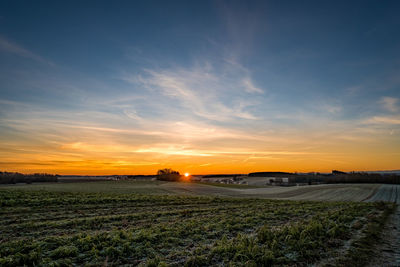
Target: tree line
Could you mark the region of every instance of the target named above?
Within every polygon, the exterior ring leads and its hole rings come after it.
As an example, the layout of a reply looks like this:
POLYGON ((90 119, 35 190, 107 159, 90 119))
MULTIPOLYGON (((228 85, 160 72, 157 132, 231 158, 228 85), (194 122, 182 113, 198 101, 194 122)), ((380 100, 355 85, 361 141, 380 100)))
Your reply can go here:
POLYGON ((325 178, 325 182, 328 183, 375 183, 396 184, 400 184, 400 175, 396 174, 388 174, 372 173, 356 172, 353 172, 349 173, 330 176, 325 178))
POLYGON ((158 180, 167 181, 178 181, 182 178, 181 177, 180 173, 169 168, 165 168, 165 169, 158 170, 157 174, 157 178, 158 180))
POLYGON ((34 182, 57 182, 58 180, 58 175, 56 175, 44 173, 24 174, 16 172, 1 172, 0 170, 0 184, 8 184, 25 183, 30 184, 34 182))

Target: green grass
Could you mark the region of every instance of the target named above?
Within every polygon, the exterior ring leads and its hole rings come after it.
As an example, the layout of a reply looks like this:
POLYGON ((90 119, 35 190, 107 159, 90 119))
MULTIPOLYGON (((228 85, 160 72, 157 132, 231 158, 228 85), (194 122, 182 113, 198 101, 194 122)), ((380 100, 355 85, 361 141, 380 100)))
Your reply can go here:
POLYGON ((381 216, 370 216, 370 223, 363 229, 361 238, 353 241, 351 245, 346 254, 338 258, 335 265, 350 266, 364 266, 368 265, 370 259, 374 256, 376 256, 375 246, 376 246, 378 242, 381 242, 381 234, 383 230, 383 226, 386 222, 391 214, 395 211, 397 205, 393 203, 387 204, 381 202, 376 204, 377 206, 381 205, 380 209, 385 211, 381 216))
POLYGON ((161 266, 166 264, 176 266, 228 266, 309 265, 331 258, 345 262, 337 256, 347 242, 354 244, 364 241, 354 233, 358 231, 368 231, 391 210, 391 205, 383 203, 312 202, 182 196, 176 195, 151 195, 131 194, 55 192, 31 190, 11 190, 1 189, 0 194, 0 266, 43 265, 55 266, 72 265, 134 265, 161 266))

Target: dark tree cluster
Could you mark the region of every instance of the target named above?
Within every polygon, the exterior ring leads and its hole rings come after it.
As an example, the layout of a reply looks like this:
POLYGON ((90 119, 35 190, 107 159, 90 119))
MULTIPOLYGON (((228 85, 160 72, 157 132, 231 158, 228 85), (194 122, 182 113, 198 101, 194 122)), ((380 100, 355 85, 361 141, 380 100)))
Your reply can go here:
POLYGON ((157 174, 157 178, 158 180, 167 181, 179 181, 181 177, 180 173, 171 169, 167 168, 159 170, 158 170, 157 174))
POLYGON ((335 175, 327 177, 325 180, 326 183, 377 183, 396 184, 400 184, 400 175, 396 174, 385 174, 373 173, 355 172, 351 172, 351 173, 335 175))
POLYGON ((10 184, 23 183, 27 183, 29 184, 35 182, 57 182, 58 180, 58 175, 54 175, 45 173, 25 174, 20 173, 16 172, 0 172, 0 184, 10 184))

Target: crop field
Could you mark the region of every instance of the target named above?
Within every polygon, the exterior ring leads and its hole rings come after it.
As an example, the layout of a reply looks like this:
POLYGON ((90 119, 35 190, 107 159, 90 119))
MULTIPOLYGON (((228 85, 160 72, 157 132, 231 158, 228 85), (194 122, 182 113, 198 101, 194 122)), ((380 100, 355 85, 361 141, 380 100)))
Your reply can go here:
POLYGON ((94 193, 97 192, 107 193, 130 194, 135 193, 140 194, 167 195, 218 196, 228 197, 281 199, 290 200, 345 201, 363 201, 375 194, 380 186, 379 184, 329 184, 306 186, 296 186, 286 187, 276 186, 258 187, 243 185, 230 185, 210 183, 191 183, 173 182, 151 181, 106 181, 102 182, 57 183, 47 183, 8 185, 2 185, 0 188, 27 190, 32 191, 37 191, 78 192, 94 193))
POLYGON ((377 238, 382 224, 393 209, 391 204, 381 202, 373 203, 345 202, 319 202, 259 199, 247 198, 227 198, 207 196, 122 194, 110 193, 81 193, 29 190, 17 190, 0 188, 0 266, 42 265, 53 266, 115 266, 125 264, 129 266, 161 266, 165 265, 180 266, 219 266, 302 265, 321 264, 332 265, 361 264, 367 261, 371 251, 367 249, 377 238))
POLYGON ((400 185, 386 184, 384 184, 379 187, 379 190, 372 196, 366 201, 384 201, 393 202, 399 204, 400 204, 400 185))

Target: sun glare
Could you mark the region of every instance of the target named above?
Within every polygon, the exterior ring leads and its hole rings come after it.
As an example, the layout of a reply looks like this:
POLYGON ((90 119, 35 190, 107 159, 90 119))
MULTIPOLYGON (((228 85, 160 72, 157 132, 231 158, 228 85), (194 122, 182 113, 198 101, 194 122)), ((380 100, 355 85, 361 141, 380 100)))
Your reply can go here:
POLYGON ((186 176, 184 177, 187 177, 191 174, 188 173, 183 174, 186 176))

